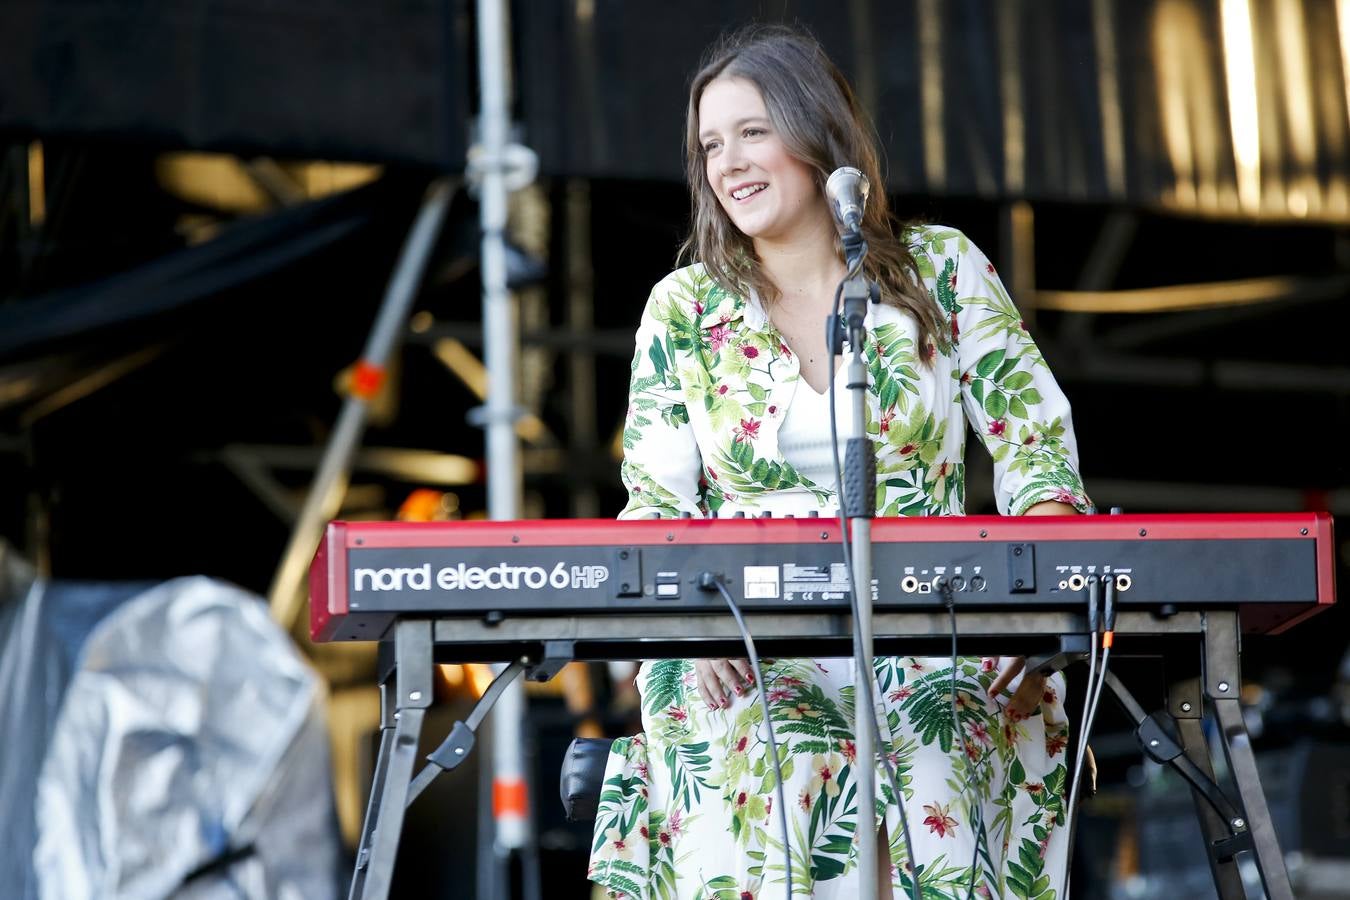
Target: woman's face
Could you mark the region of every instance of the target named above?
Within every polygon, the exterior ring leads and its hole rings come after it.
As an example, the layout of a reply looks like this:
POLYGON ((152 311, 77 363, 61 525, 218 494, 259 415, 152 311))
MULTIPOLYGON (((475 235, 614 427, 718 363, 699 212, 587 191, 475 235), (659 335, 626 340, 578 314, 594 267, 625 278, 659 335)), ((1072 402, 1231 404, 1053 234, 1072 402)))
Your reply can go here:
POLYGON ((755 241, 784 242, 818 229, 821 214, 828 216, 828 209, 815 180, 812 168, 790 155, 770 120, 761 93, 751 81, 735 77, 720 77, 710 82, 701 94, 699 105, 699 137, 705 156, 705 171, 708 182, 731 221, 743 233, 755 241))

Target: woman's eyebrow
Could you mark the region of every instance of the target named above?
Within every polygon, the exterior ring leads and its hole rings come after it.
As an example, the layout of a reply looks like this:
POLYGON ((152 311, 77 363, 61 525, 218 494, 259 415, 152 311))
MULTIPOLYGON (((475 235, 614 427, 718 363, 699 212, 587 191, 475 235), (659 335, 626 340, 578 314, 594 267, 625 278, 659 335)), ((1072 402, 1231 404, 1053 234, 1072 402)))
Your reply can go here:
MULTIPOLYGON (((768 121, 764 116, 753 116, 751 117, 746 117, 736 121, 732 126, 733 130, 738 129, 748 124, 768 121)), ((701 141, 717 134, 717 130, 710 129, 700 132, 699 137, 701 141)))

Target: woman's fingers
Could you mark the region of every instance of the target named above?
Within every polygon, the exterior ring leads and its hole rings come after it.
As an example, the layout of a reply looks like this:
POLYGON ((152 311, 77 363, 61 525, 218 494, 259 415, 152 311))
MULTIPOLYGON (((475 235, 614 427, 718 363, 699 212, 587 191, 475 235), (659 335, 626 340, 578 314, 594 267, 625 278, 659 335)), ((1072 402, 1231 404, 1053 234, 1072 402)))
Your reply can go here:
POLYGON ((727 659, 717 659, 711 661, 715 672, 725 689, 739 695, 743 694, 749 679, 743 679, 734 662, 741 662, 727 659))
POLYGON ((695 660, 695 669, 697 684, 700 695, 710 708, 718 708, 723 706, 725 699, 716 676, 713 672, 711 661, 707 660, 695 660))
POLYGON ((988 691, 991 697, 998 697, 1012 680, 1023 670, 1025 663, 1025 657, 1017 657, 1015 658, 1001 658, 999 674, 991 684, 988 691))
POLYGON ((1043 700, 1047 676, 1035 671, 1023 672, 1025 668, 1025 660, 1022 656, 1013 658, 1000 658, 1000 672, 988 689, 991 697, 997 697, 1002 694, 1012 680, 1022 673, 1022 678, 1007 707, 1015 718, 1024 718, 1031 714, 1043 700))
POLYGON ((1026 673, 1010 701, 1010 706, 1018 717, 1024 718, 1030 715, 1042 701, 1045 689, 1046 677, 1038 672, 1032 671, 1026 673))
POLYGON ((728 693, 742 695, 748 686, 753 684, 753 672, 747 660, 714 659, 706 660, 695 660, 695 669, 699 693, 712 708, 728 708, 731 704, 728 693))

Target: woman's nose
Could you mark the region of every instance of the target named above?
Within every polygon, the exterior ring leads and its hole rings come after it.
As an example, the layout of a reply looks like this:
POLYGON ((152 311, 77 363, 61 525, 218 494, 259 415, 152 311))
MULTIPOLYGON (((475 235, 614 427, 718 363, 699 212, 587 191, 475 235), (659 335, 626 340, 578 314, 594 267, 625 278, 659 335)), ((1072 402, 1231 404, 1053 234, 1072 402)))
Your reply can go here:
POLYGON ((744 156, 737 144, 729 143, 724 148, 719 161, 723 175, 732 174, 744 170, 746 165, 744 156))

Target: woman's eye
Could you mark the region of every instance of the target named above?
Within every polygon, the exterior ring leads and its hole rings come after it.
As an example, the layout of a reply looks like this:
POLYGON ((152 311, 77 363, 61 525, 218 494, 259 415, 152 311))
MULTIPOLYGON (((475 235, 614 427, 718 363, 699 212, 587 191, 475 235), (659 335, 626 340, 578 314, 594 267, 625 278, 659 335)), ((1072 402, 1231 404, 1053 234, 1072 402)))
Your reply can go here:
POLYGON ((710 153, 720 147, 720 143, 715 141, 711 141, 706 143, 703 148, 705 153, 710 153))
POLYGON ((767 133, 766 129, 760 128, 747 128, 744 133, 744 137, 755 137, 762 136, 767 133))

